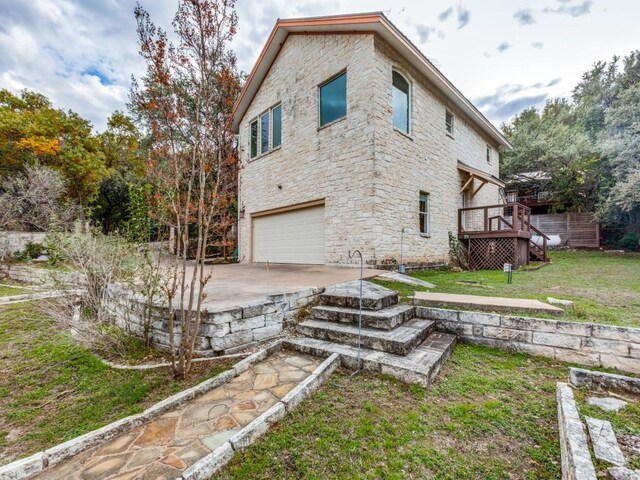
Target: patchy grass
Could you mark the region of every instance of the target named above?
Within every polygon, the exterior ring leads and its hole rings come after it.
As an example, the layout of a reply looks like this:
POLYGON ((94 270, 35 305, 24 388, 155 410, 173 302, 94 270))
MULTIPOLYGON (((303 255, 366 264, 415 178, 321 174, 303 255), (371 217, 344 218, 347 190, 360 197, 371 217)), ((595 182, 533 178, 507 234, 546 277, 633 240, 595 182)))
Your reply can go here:
POLYGON ((17 287, 10 286, 0 285, 0 297, 4 297, 17 295, 21 295, 30 293, 34 293, 33 292, 23 289, 21 289, 17 287))
MULTIPOLYGON (((545 301, 548 296, 575 301, 575 309, 566 309, 563 317, 553 316, 548 317, 576 321, 627 326, 640 327, 640 255, 613 256, 598 252, 550 252, 551 264, 537 270, 522 270, 513 272, 513 284, 507 284, 505 274, 501 271, 452 272, 444 270, 414 273, 413 276, 435 284, 436 288, 429 291, 437 292, 527 298, 545 301)), ((423 288, 418 288, 396 282, 375 281, 380 284, 396 290, 404 297, 411 296, 415 290, 430 290, 423 288)))
POLYGON ((289 414, 262 439, 242 453, 235 455, 229 466, 216 475, 215 479, 295 479, 322 480, 355 478, 362 479, 439 479, 532 480, 559 479, 561 474, 556 412, 555 383, 567 378, 567 366, 550 360, 505 352, 480 346, 459 345, 431 390, 405 385, 386 377, 365 375, 350 377, 348 372, 333 375, 311 399, 289 414))
POLYGON ((608 412, 596 406, 587 404, 587 398, 593 396, 600 397, 609 395, 609 392, 595 391, 591 391, 587 389, 575 389, 575 397, 582 415, 609 421, 612 425, 617 438, 630 468, 635 469, 640 469, 640 396, 624 393, 620 396, 625 399, 628 403, 627 407, 617 412, 608 412))
POLYGON ((75 343, 68 333, 61 331, 31 303, 0 307, 0 465, 60 443, 126 416, 140 412, 154 403, 174 393, 194 385, 227 369, 231 365, 222 363, 197 363, 186 380, 174 381, 168 368, 148 371, 115 370, 108 367, 83 347, 75 343))

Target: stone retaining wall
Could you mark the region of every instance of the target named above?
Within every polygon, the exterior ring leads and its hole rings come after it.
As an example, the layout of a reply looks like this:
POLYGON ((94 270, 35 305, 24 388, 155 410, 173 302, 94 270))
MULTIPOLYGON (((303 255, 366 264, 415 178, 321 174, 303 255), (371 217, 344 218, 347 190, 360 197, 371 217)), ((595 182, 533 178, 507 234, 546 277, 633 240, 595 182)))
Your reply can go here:
POLYGON ((461 340, 484 345, 553 358, 557 360, 595 366, 614 368, 627 372, 640 373, 640 329, 616 326, 499 315, 497 314, 423 307, 416 307, 417 316, 437 321, 439 330, 458 335, 461 340))
POLYGON ((22 252, 28 243, 42 243, 47 235, 47 232, 30 232, 8 231, 0 231, 0 251, 4 251, 11 254, 22 252))
MULTIPOLYGON (((197 354, 202 356, 234 353, 240 349, 274 338, 281 334, 285 323, 292 320, 299 310, 314 302, 323 289, 317 288, 308 288, 297 292, 268 296, 264 301, 241 305, 214 311, 204 311, 196 340, 197 354)), ((142 336, 144 332, 145 305, 142 299, 132 294, 125 289, 118 286, 111 286, 108 307, 120 326, 134 335, 142 336)), ((149 328, 151 342, 158 348, 170 349, 169 330, 169 312, 167 306, 155 306, 151 308, 149 328)), ((178 345, 181 337, 177 332, 174 339, 174 345, 178 345)))
POLYGON ((18 264, 0 264, 0 278, 6 277, 16 281, 22 282, 34 285, 40 285, 51 286, 58 282, 74 286, 81 284, 81 274, 75 272, 58 270, 45 268, 41 268, 18 264))
MULTIPOLYGON (((298 312, 316 300, 325 289, 319 288, 307 288, 299 291, 267 296, 265 300, 215 311, 205 311, 196 340, 196 353, 202 356, 234 353, 241 349, 276 337, 281 334, 286 323, 293 320, 298 312)), ((133 335, 142 336, 144 332, 145 304, 142 298, 118 285, 111 285, 107 307, 118 325, 133 335)), ((81 283, 78 272, 69 272, 19 265, 8 265, 0 264, 0 278, 7 277, 17 281, 40 285, 53 285, 57 280, 73 286, 81 283)), ((169 349, 169 313, 167 307, 157 305, 152 307, 150 316, 150 338, 155 347, 169 349)), ((179 334, 175 334, 174 346, 180 342, 179 334)))
POLYGON ((577 387, 585 387, 590 389, 609 390, 628 392, 635 394, 640 394, 640 378, 631 377, 609 373, 592 371, 578 368, 571 368, 569 376, 571 384, 577 387))

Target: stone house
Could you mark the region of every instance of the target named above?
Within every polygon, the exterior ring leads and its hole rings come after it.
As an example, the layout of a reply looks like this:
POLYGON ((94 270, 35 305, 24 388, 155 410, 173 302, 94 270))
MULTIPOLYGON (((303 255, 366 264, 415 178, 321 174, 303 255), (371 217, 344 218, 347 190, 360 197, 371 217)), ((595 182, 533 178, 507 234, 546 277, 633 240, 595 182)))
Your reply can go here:
POLYGON ((351 263, 348 256, 349 249, 360 249, 368 265, 394 264, 400 260, 402 235, 404 263, 448 263, 449 232, 458 233, 458 208, 502 203, 497 148, 511 146, 507 140, 382 13, 337 16, 278 20, 235 105, 233 127, 238 134, 241 169, 239 180, 239 259, 243 262, 259 262, 336 265, 351 263))

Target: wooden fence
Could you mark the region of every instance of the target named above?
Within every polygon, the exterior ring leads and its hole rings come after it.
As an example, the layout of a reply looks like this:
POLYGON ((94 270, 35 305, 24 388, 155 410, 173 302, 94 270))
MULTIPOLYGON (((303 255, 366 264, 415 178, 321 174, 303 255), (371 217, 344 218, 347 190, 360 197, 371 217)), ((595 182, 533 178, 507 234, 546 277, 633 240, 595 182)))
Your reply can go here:
POLYGON ((563 213, 556 214, 531 215, 531 225, 539 229, 548 236, 553 235, 560 235, 562 245, 566 245, 572 247, 583 247, 598 248, 600 245, 600 228, 598 223, 595 219, 593 213, 563 213))

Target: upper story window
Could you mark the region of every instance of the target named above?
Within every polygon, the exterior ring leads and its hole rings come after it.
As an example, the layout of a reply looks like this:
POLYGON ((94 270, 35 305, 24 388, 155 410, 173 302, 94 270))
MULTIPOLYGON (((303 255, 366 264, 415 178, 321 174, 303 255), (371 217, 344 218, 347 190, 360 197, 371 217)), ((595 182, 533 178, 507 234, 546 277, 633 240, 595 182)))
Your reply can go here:
POLYGON ((253 159, 260 155, 265 154, 281 146, 282 139, 281 126, 281 119, 282 115, 281 104, 277 104, 262 114, 257 118, 250 122, 250 158, 253 159))
POLYGON ((449 136, 453 137, 454 135, 454 117, 452 113, 448 110, 446 110, 445 115, 445 124, 446 132, 449 136))
POLYGON ((278 148, 281 144, 281 120, 282 108, 280 104, 272 108, 272 148, 278 148))
POLYGON ((269 122, 270 112, 266 112, 260 116, 260 153, 263 154, 269 152, 269 122))
POLYGON ((250 123, 250 157, 254 159, 257 155, 258 149, 258 121, 256 120, 250 123))
POLYGON ((319 86, 320 107, 320 126, 326 125, 347 115, 347 101, 346 97, 347 77, 347 73, 344 72, 319 86))
POLYGON ((425 192, 420 192, 419 201, 419 214, 420 234, 426 236, 430 235, 430 223, 429 200, 429 194, 425 192))
POLYGON ((393 127, 408 134, 410 126, 410 87, 409 83, 402 75, 395 71, 393 71, 392 78, 392 94, 393 116, 393 127))
POLYGON ((486 148, 486 159, 489 164, 491 164, 491 148, 487 143, 486 148))

